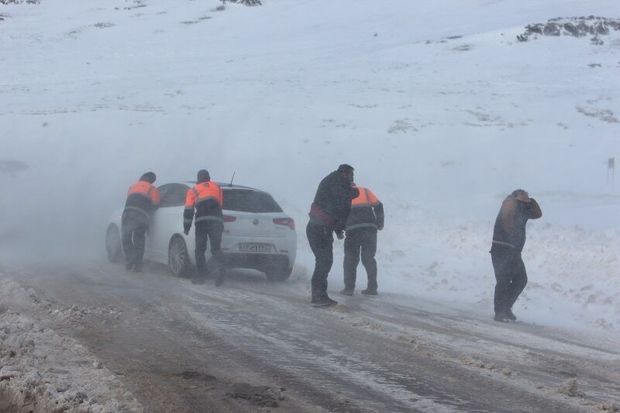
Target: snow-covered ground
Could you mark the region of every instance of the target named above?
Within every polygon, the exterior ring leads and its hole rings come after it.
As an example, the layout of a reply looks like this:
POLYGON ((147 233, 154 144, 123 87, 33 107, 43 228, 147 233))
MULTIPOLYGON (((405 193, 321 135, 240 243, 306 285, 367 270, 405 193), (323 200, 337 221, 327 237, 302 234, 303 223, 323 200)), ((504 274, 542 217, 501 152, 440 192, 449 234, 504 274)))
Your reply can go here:
MULTIPOLYGON (((519 305, 525 320, 546 323, 573 321, 616 329, 620 324, 620 265, 617 258, 620 194, 606 182, 606 160, 619 154, 620 31, 598 36, 604 44, 593 44, 591 37, 543 36, 520 43, 516 38, 527 26, 556 17, 591 15, 613 17, 617 9, 613 1, 483 2, 472 4, 395 1, 387 5, 374 1, 268 1, 260 8, 229 4, 218 12, 219 2, 152 2, 53 2, 3 6, 1 70, 7 74, 0 84, 2 158, 27 162, 27 171, 0 175, 5 192, 0 208, 8 219, 2 223, 3 235, 23 231, 28 244, 66 257, 83 251, 84 240, 98 248, 107 215, 122 201, 124 188, 145 169, 156 170, 161 182, 191 178, 199 167, 208 167, 216 178, 226 181, 236 170, 237 182, 269 189, 297 220, 302 252, 299 264, 309 268, 313 262, 303 238, 305 215, 319 179, 343 161, 355 165, 358 183, 369 186, 384 200, 388 224, 380 239, 381 284, 383 289, 489 306, 494 281, 488 253, 493 219, 504 195, 519 186, 528 189, 542 204, 544 219, 530 224, 530 238, 524 253, 531 283, 519 305)), ((331 279, 341 278, 338 264, 331 279)), ((17 243, 6 236, 1 245, 17 243)))
POLYGON ((80 316, 78 307, 66 308, 41 302, 35 291, 25 289, 15 282, 0 274, 0 344, 0 412, 19 412, 23 411, 40 412, 95 412, 143 411, 141 406, 120 382, 117 377, 83 346, 74 339, 62 335, 39 324, 25 313, 36 311, 47 312, 52 319, 69 319, 80 316))
MULTIPOLYGON (((525 41, 517 40, 527 25, 580 16, 619 17, 615 0, 521 0, 487 1, 265 0, 259 8, 215 1, 114 0, 48 1, 0 6, 0 161, 24 161, 27 169, 0 162, 0 248, 6 260, 47 262, 102 256, 102 239, 108 215, 123 201, 125 188, 145 170, 155 170, 161 182, 192 179, 199 168, 207 167, 215 179, 226 181, 236 172, 235 182, 269 190, 297 222, 299 238, 298 274, 310 273, 313 260, 304 237, 307 210, 319 180, 343 161, 355 166, 357 183, 371 187, 384 203, 387 217, 378 252, 381 290, 448 303, 491 315, 494 278, 488 252, 494 218, 505 194, 523 186, 541 203, 544 218, 530 223, 524 255, 530 283, 514 309, 524 322, 620 333, 620 192, 607 178, 607 158, 620 156, 620 31, 580 37, 532 35, 525 41)), ((334 291, 341 286, 341 243, 336 242, 337 257, 329 284, 334 291)))

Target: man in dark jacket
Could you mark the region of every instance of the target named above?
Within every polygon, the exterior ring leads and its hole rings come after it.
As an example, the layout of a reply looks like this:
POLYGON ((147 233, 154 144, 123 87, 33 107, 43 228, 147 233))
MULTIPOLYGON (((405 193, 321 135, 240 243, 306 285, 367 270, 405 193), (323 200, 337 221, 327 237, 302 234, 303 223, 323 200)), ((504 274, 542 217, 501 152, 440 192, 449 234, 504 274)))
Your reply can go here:
POLYGON ((125 253, 127 270, 141 271, 145 245, 145 241, 152 215, 152 214, 159 204, 160 200, 160 195, 158 190, 153 184, 156 179, 156 175, 152 172, 147 172, 142 175, 139 180, 129 188, 121 223, 122 231, 122 245, 125 253))
POLYGON ((537 202, 524 190, 518 189, 509 195, 503 202, 495 223, 492 245, 491 254, 496 280, 494 299, 495 321, 505 322, 517 319, 512 311, 512 307, 523 290, 527 283, 526 270, 521 255, 526 239, 526 224, 529 219, 537 219, 542 216, 542 212, 537 202))
POLYGON ((344 279, 345 287, 340 294, 351 296, 354 292, 356 280, 356 270, 361 257, 362 263, 366 270, 368 279, 367 288, 360 292, 365 295, 377 295, 377 264, 375 258, 377 246, 377 231, 383 229, 384 223, 384 212, 383 205, 370 189, 357 186, 359 194, 352 202, 351 209, 346 225, 346 237, 344 247, 345 251, 344 262, 344 279))
POLYGON ((211 249, 211 260, 215 268, 215 286, 223 284, 224 271, 221 253, 221 243, 224 226, 222 209, 223 203, 223 192, 217 183, 211 181, 207 170, 198 170, 196 186, 187 190, 184 214, 184 233, 188 235, 195 217, 195 254, 197 273, 194 282, 203 283, 206 276, 207 265, 205 255, 208 240, 210 241, 211 249))
POLYGON ((344 164, 339 166, 337 170, 331 173, 320 182, 309 215, 310 219, 307 226, 306 231, 310 246, 315 256, 315 266, 311 282, 312 292, 312 298, 311 303, 316 306, 326 306, 338 304, 327 295, 327 278, 333 262, 333 232, 341 240, 344 236, 344 230, 351 207, 351 200, 357 197, 358 193, 353 184, 354 169, 349 165, 344 164))

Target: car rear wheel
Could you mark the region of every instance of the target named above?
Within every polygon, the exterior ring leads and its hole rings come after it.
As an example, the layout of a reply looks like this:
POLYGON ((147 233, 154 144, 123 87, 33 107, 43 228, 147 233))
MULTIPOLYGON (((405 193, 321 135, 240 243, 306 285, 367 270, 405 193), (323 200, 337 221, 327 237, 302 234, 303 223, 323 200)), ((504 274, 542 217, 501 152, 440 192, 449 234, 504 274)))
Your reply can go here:
POLYGON ((122 246, 121 241, 120 232, 117 226, 112 223, 108 228, 106 232, 106 249, 108 260, 112 262, 116 263, 120 261, 122 257, 122 246))
POLYGON ((274 265, 266 269, 265 273, 268 280, 274 282, 282 282, 288 279, 292 272, 292 267, 289 267, 288 263, 284 264, 274 265))
POLYGON ((180 277, 185 277, 190 274, 191 264, 185 241, 181 236, 176 235, 170 240, 168 255, 168 266, 173 275, 180 277))

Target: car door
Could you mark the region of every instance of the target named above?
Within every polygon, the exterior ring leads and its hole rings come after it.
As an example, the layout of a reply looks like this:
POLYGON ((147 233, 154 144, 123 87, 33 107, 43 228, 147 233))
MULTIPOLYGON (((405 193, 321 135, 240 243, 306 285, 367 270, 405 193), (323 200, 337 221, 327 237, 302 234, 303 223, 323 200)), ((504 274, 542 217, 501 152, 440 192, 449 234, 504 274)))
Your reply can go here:
POLYGON ((149 235, 150 249, 151 259, 158 262, 167 263, 169 242, 173 235, 178 233, 183 234, 183 215, 185 196, 189 187, 181 183, 170 183, 159 186, 160 196, 161 197, 160 206, 155 212, 153 216, 153 221, 149 235))

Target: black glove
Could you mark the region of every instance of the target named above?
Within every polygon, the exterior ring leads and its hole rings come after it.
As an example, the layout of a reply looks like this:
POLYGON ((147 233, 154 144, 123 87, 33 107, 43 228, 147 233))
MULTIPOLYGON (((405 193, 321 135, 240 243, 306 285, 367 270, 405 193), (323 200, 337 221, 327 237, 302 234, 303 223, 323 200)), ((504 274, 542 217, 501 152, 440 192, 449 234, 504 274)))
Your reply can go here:
POLYGON ((186 226, 185 228, 184 226, 184 234, 187 235, 188 235, 191 227, 186 226))
POLYGON ((377 227, 377 228, 379 231, 383 229, 384 227, 384 220, 383 216, 379 216, 376 221, 377 227))
POLYGON ((337 239, 342 240, 344 237, 344 231, 342 230, 337 230, 335 231, 337 239))

